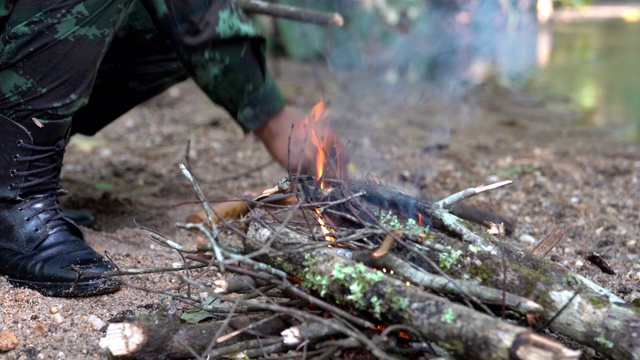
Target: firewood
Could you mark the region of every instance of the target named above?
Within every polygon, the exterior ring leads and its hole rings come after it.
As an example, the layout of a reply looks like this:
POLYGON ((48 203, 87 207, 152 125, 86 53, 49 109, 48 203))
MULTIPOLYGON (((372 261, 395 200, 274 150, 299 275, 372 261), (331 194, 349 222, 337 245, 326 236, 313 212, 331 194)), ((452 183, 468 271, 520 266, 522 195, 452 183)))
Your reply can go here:
MULTIPOLYGON (((431 263, 441 264, 439 271, 457 279, 466 278, 476 279, 480 285, 502 290, 531 300, 544 308, 539 317, 538 327, 547 326, 611 357, 623 359, 640 359, 640 337, 629 337, 640 324, 640 317, 619 297, 610 291, 579 275, 549 261, 519 249, 480 231, 474 233, 468 225, 448 211, 458 201, 483 191, 486 187, 472 188, 459 192, 440 202, 429 202, 409 196, 395 189, 371 182, 350 182, 326 181, 323 188, 316 185, 314 178, 302 177, 291 181, 299 184, 300 192, 308 203, 318 202, 318 207, 326 208, 325 203, 335 203, 356 193, 365 194, 340 204, 338 210, 332 213, 327 210, 323 213, 335 226, 358 227, 381 226, 374 214, 381 209, 388 209, 404 221, 418 218, 417 214, 421 214, 424 221, 438 231, 431 235, 435 238, 411 248, 421 247, 420 256, 428 258, 431 263)), ((436 271, 426 263, 423 270, 436 271)))
MULTIPOLYGON (((212 244, 213 255, 205 259, 186 254, 185 259, 207 263, 221 272, 231 272, 263 280, 267 289, 276 286, 285 294, 295 297, 296 305, 273 300, 248 302, 249 297, 219 294, 194 276, 179 276, 181 281, 215 299, 234 303, 234 309, 257 309, 287 316, 300 322, 317 323, 334 334, 331 340, 320 342, 309 337, 304 346, 321 346, 309 349, 319 356, 329 356, 339 349, 362 347, 378 358, 393 358, 393 354, 417 354, 421 351, 447 357, 477 359, 577 359, 581 353, 535 332, 547 328, 596 350, 605 357, 620 359, 640 359, 640 338, 634 334, 640 325, 640 316, 619 297, 585 278, 536 255, 510 245, 500 230, 496 237, 450 213, 460 201, 510 183, 504 182, 464 190, 439 201, 417 199, 380 184, 369 182, 362 183, 327 180, 322 188, 312 177, 300 176, 282 180, 265 198, 288 193, 297 194, 301 200, 286 214, 254 210, 243 221, 247 230, 244 240, 245 255, 218 246, 223 240, 215 227, 196 226, 212 244), (402 348, 389 341, 387 329, 376 335, 374 324, 410 332, 411 348, 402 348), (485 305, 497 302, 512 316, 520 315, 515 322, 500 319, 485 305), (324 232, 316 231, 321 220, 326 224, 324 232), (309 304, 309 309, 298 308, 303 301, 309 304)), ((240 345, 211 343, 206 356, 227 356, 245 346, 244 356, 259 356, 287 350, 280 334, 270 341, 254 343, 248 340, 240 345)), ((180 168, 190 180, 210 220, 212 212, 195 180, 185 166, 180 168)), ((181 253, 190 250, 156 233, 150 233, 153 240, 181 253)), ((166 294, 191 303, 203 300, 188 293, 166 294)), ((258 288, 250 296, 265 295, 258 288)), ((207 338, 220 339, 217 328, 215 337, 208 333, 207 338)))
MULTIPOLYGON (((241 334, 219 342, 213 336, 217 334, 220 338, 225 335, 254 323, 270 314, 264 313, 242 315, 234 318, 232 322, 222 321, 216 321, 198 324, 182 324, 177 317, 165 314, 137 319, 130 319, 120 322, 109 324, 106 336, 100 340, 100 346, 115 356, 125 356, 132 359, 154 359, 159 358, 182 359, 193 358, 195 353, 200 354, 206 351, 215 352, 217 356, 211 358, 218 358, 247 351, 252 351, 254 357, 269 354, 263 347, 273 345, 273 341, 261 342, 255 342, 255 335, 241 334)), ((279 318, 273 318, 252 331, 256 333, 274 335, 286 330, 289 326, 279 318)), ((281 338, 276 341, 282 345, 281 338)), ((278 347, 281 351, 284 346, 278 347)))
POLYGON ((413 286, 408 286, 402 281, 369 268, 358 262, 338 254, 335 250, 323 248, 308 252, 292 251, 291 244, 311 241, 286 229, 265 227, 256 221, 250 224, 246 243, 253 251, 268 246, 273 250, 260 257, 262 261, 273 266, 284 263, 291 275, 302 280, 304 286, 359 311, 367 313, 378 321, 389 324, 401 323, 417 330, 421 336, 448 349, 452 355, 480 359, 540 359, 540 353, 547 358, 577 359, 581 352, 568 349, 523 327, 516 326, 423 291, 413 286), (551 344, 556 346, 539 346, 540 343, 551 344))

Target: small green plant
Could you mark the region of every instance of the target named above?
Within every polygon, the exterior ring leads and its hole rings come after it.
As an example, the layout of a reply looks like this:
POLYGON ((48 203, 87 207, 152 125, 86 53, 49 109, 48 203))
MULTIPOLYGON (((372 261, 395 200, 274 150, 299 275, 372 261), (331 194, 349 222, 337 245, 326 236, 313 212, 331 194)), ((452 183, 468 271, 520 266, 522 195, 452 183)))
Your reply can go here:
POLYGON ((539 170, 540 169, 536 167, 526 166, 518 166, 520 167, 509 168, 502 170, 502 174, 503 173, 508 176, 513 176, 531 174, 539 170))
POLYGON ((452 310, 450 309, 446 309, 443 313, 441 317, 441 321, 444 323, 449 324, 453 323, 456 317, 452 310))
POLYGON ((390 211, 378 210, 375 214, 382 226, 390 230, 402 230, 404 235, 411 236, 418 236, 421 234, 426 234, 429 232, 429 228, 424 226, 420 226, 414 219, 409 219, 403 223, 399 220, 397 216, 390 211))
POLYGON ((453 267, 462 255, 463 254, 461 250, 452 250, 450 251, 452 252, 448 253, 443 252, 439 254, 439 266, 443 269, 450 269, 452 265, 453 267))

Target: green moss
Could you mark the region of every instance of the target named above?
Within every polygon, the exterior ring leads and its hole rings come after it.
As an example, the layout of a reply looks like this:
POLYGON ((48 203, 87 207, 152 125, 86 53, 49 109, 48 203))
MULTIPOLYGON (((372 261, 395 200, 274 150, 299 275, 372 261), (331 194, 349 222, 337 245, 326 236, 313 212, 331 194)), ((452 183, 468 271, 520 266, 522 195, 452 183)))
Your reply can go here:
POLYGON ((492 275, 492 269, 488 264, 484 263, 480 263, 479 265, 474 265, 470 266, 467 270, 468 275, 473 278, 477 278, 483 281, 483 282, 487 282, 491 279, 492 275))
POLYGON ((407 309, 408 307, 408 303, 407 303, 405 298, 396 294, 391 294, 390 299, 390 303, 392 307, 395 311, 401 312, 407 309))
POLYGON ((375 291, 377 283, 383 280, 386 276, 380 271, 376 271, 360 263, 352 265, 335 264, 330 275, 324 276, 314 271, 327 260, 323 257, 313 257, 305 255, 304 265, 306 270, 300 277, 305 289, 311 289, 319 292, 321 296, 330 295, 337 291, 341 292, 341 296, 335 296, 343 299, 342 303, 347 303, 356 310, 371 310, 376 319, 383 320, 384 314, 404 314, 409 305, 404 298, 393 291, 382 293, 375 291))
POLYGON ((397 216, 390 211, 385 211, 381 210, 375 212, 375 214, 382 226, 390 230, 402 230, 404 235, 411 237, 415 237, 421 235, 429 234, 429 227, 420 226, 414 219, 409 219, 404 223, 399 220, 397 216))
POLYGON ((295 270, 293 266, 285 259, 281 257, 279 257, 275 259, 275 263, 280 269, 289 274, 293 274, 295 270))
POLYGON ((318 275, 320 274, 315 274, 312 270, 319 260, 315 258, 312 258, 309 254, 305 254, 303 264, 305 271, 301 276, 302 284, 305 289, 313 289, 319 292, 321 296, 325 295, 329 292, 329 288, 330 280, 328 276, 318 275))
POLYGON ((595 341, 605 347, 609 348, 613 348, 614 344, 614 343, 606 339, 602 333, 601 335, 596 338, 595 341))
POLYGON ((372 306, 372 310, 374 315, 376 318, 380 318, 383 312, 383 306, 384 304, 381 299, 380 299, 375 295, 371 297, 370 302, 372 306))
POLYGON ((473 244, 470 244, 468 247, 468 251, 469 251, 475 254, 479 252, 481 249, 481 248, 473 244))
POLYGON ((451 250, 450 253, 444 253, 444 252, 439 254, 439 264, 440 268, 445 269, 449 269, 452 267, 451 266, 455 265, 462 255, 463 254, 461 250, 451 250))
POLYGON ((581 285, 583 283, 582 282, 578 277, 571 273, 569 273, 565 278, 565 283, 566 285, 574 288, 574 289, 581 285))
POLYGON ((443 313, 441 317, 441 320, 443 323, 450 324, 454 322, 456 317, 455 315, 451 309, 446 309, 443 313))
POLYGON ((409 306, 403 297, 392 292, 384 294, 383 297, 377 295, 367 296, 367 292, 371 290, 375 285, 383 279, 385 275, 380 271, 375 271, 367 267, 361 263, 345 266, 336 264, 331 275, 332 286, 339 285, 340 288, 347 289, 348 293, 345 297, 354 308, 360 310, 369 310, 373 309, 373 315, 378 319, 382 319, 382 315, 391 309, 399 313, 404 311, 409 306))
POLYGON ((598 308, 602 308, 606 306, 607 304, 601 297, 594 295, 589 295, 588 298, 589 302, 595 307, 598 308))

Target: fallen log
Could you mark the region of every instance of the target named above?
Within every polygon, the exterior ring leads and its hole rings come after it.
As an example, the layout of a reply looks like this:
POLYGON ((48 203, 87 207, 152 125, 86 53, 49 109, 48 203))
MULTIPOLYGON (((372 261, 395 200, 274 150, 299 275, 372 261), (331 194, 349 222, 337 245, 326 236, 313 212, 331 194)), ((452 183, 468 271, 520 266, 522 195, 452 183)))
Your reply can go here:
POLYGON ((342 249, 319 248, 303 252, 292 249, 293 244, 301 245, 308 244, 311 240, 278 226, 272 227, 262 225, 260 220, 250 224, 245 243, 248 251, 257 251, 269 245, 270 251, 260 257, 261 261, 275 267, 279 267, 301 280, 303 286, 350 308, 368 314, 382 323, 391 324, 401 323, 415 329, 423 337, 445 348, 454 356, 478 359, 529 359, 552 358, 577 359, 580 353, 566 348, 523 327, 513 325, 413 287, 400 280, 384 274, 379 270, 373 270, 343 255, 342 249))
POLYGON ((277 335, 291 326, 277 317, 268 318, 272 314, 264 312, 238 316, 230 321, 221 320, 197 324, 189 324, 181 323, 178 317, 162 313, 155 316, 127 320, 109 324, 105 337, 100 340, 100 347, 108 351, 114 356, 126 356, 131 359, 156 359, 160 358, 179 359, 197 358, 200 354, 205 354, 212 358, 220 358, 238 354, 250 357, 258 357, 281 351, 289 347, 277 335), (245 328, 265 318, 269 319, 253 327, 251 333, 234 333, 239 329, 245 328))

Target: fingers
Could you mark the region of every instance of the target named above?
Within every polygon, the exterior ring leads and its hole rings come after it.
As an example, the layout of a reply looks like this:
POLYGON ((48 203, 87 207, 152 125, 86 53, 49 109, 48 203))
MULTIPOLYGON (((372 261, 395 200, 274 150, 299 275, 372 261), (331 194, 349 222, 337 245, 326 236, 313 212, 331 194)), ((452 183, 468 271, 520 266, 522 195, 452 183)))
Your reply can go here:
POLYGON ((303 114, 285 107, 280 113, 254 132, 262 141, 273 157, 291 173, 297 173, 319 177, 324 173, 326 178, 345 179, 349 176, 346 172, 348 161, 348 154, 333 129, 320 122, 307 122, 303 114))

